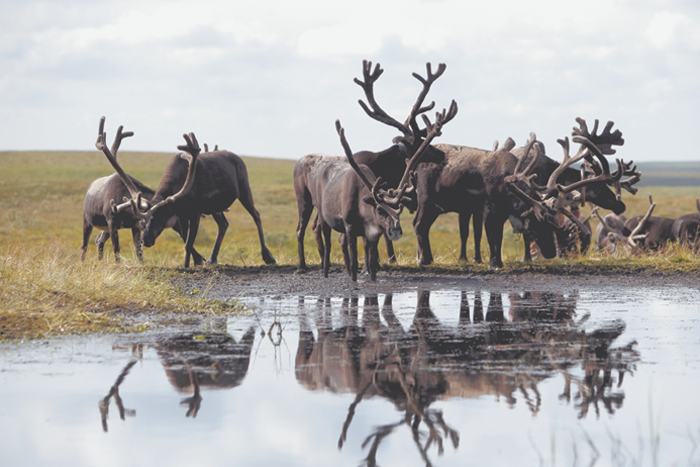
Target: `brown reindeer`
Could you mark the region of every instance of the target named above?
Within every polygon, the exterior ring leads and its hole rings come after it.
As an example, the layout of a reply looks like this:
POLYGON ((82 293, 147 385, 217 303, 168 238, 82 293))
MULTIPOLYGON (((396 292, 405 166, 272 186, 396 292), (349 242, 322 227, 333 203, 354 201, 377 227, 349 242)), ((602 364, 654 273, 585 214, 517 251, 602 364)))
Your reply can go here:
MULTIPOLYGON (((558 185, 568 186, 586 179, 591 179, 597 174, 605 172, 605 168, 594 159, 592 153, 582 144, 581 149, 586 153, 582 159, 583 163, 579 169, 572 167, 570 163, 559 163, 547 156, 543 144, 537 141, 540 152, 528 173, 536 175, 537 180, 548 180, 547 186, 558 185), (552 176, 556 177, 553 181, 552 176)), ((632 177, 625 182, 615 181, 611 177, 592 180, 579 187, 580 203, 572 203, 575 205, 587 202, 604 209, 612 210, 617 216, 625 211, 626 207, 620 196, 619 188, 623 188, 635 195, 638 190, 632 186, 640 180, 641 175, 631 164, 625 164, 627 170, 621 174, 632 177)), ((619 130, 611 131, 614 122, 609 121, 602 133, 598 134, 598 120, 595 121, 593 130, 589 131, 585 119, 577 118, 580 127, 573 129, 572 136, 583 136, 593 143, 602 154, 609 155, 615 154, 614 146, 620 146, 625 143, 619 130)), ((562 247, 562 238, 573 236, 563 230, 571 230, 575 224, 569 218, 560 223, 561 228, 556 231, 558 246, 562 247)), ((585 252, 590 241, 590 232, 582 231, 577 233, 580 238, 580 251, 585 252)), ((525 261, 531 261, 530 249, 533 239, 525 230, 523 236, 525 247, 525 261)), ((532 160, 524 154, 524 148, 516 148, 511 152, 519 158, 525 158, 524 163, 529 164, 532 160)), ((475 250, 480 249, 477 233, 482 229, 476 217, 474 221, 475 241, 475 250)), ((467 261, 464 253, 466 240, 463 235, 462 255, 459 259, 467 261)), ((560 252, 570 251, 570 241, 563 248, 559 248, 560 252)))
MULTIPOLYGON (((122 125, 118 129, 111 150, 104 145, 106 138, 104 131, 105 117, 101 117, 98 132, 98 147, 115 169, 117 173, 96 180, 91 183, 85 197, 83 209, 83 238, 81 260, 85 259, 89 241, 93 228, 103 230, 97 237, 95 242, 98 250, 98 258, 102 260, 105 242, 111 238, 116 261, 120 262, 120 247, 118 230, 127 228, 131 229, 138 259, 143 262, 140 218, 130 209, 124 209, 120 211, 114 211, 112 207, 124 199, 141 193, 143 198, 149 200, 153 197, 155 191, 124 172, 117 162, 117 155, 121 142, 125 138, 133 136, 133 132, 122 132, 122 125)), ((177 223, 171 227, 184 239, 181 226, 177 223)), ((195 250, 194 255, 201 261, 201 257, 195 250)))
POLYGON ((163 230, 179 222, 186 240, 185 268, 189 267, 191 255, 197 267, 202 264, 202 258, 195 254, 194 244, 197 234, 201 217, 205 215, 211 215, 217 223, 218 232, 214 247, 208 262, 216 265, 219 251, 228 223, 223 213, 237 198, 251 215, 257 227, 263 260, 268 264, 276 263, 274 258, 266 246, 260 216, 254 205, 245 164, 239 156, 228 151, 222 150, 200 154, 201 150, 194 134, 184 135, 187 145, 177 146, 183 153, 174 156, 166 168, 160 183, 151 200, 146 200, 138 194, 114 209, 118 211, 130 207, 142 218, 144 223, 143 244, 147 247, 152 246, 163 230))

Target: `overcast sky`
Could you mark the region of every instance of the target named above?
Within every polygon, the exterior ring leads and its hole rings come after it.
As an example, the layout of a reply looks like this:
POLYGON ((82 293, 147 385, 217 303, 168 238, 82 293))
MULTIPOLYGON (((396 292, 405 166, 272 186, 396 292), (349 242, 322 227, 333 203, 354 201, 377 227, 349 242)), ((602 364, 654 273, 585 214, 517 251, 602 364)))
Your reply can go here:
POLYGON ((425 73, 425 62, 447 63, 446 73, 434 84, 429 98, 442 108, 455 98, 460 113, 444 130, 440 142, 487 148, 511 135, 520 146, 533 130, 545 144, 551 157, 562 157, 556 139, 569 135, 577 117, 614 121, 627 141, 617 156, 637 160, 697 160, 694 138, 700 126, 700 3, 695 0, 629 0, 572 2, 557 0, 396 0, 310 0, 198 1, 5 0, 0 3, 0 150, 30 149, 93 150, 99 118, 106 115, 109 142, 120 123, 136 135, 122 145, 122 150, 174 151, 184 132, 194 131, 202 143, 217 144, 238 154, 296 159, 310 152, 342 153, 333 121, 341 119, 353 150, 387 148, 396 131, 367 117, 356 102, 365 96, 352 79, 361 75, 362 59, 380 62, 385 71, 375 87, 378 102, 400 121, 407 115, 421 87, 410 73, 425 73))

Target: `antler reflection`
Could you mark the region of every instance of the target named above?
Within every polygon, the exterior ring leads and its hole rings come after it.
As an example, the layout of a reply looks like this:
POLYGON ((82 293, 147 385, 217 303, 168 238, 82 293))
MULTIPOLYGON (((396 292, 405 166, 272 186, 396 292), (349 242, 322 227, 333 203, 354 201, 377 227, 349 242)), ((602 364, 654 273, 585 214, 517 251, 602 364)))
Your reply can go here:
POLYGON ((305 310, 300 314, 301 324, 300 340, 296 361, 296 377, 307 389, 355 393, 338 440, 338 448, 344 447, 358 406, 364 399, 380 397, 390 400, 402 414, 400 420, 380 425, 365 438, 362 447, 368 449, 365 465, 376 465, 379 448, 384 440, 402 426, 408 427, 424 462, 430 466, 429 449, 435 445, 439 454, 443 453, 445 440, 450 440, 457 449, 460 435, 448 425, 441 411, 429 408, 434 401, 457 397, 468 398, 492 395, 514 406, 519 396, 534 416, 538 413, 543 403, 538 383, 562 373, 566 385, 564 399, 571 400, 571 384, 578 386, 575 409, 584 418, 592 405, 598 413, 598 401, 611 413, 622 406, 624 394, 612 392, 614 370, 618 372, 617 387, 621 385, 624 374, 633 370, 639 354, 632 349, 634 343, 622 349, 613 349, 611 344, 624 332, 625 324, 617 320, 592 331, 584 328, 589 315, 578 317, 576 311, 578 293, 529 292, 509 295, 510 307, 504 306, 504 294, 462 291, 459 303, 459 321, 457 326, 442 324, 430 307, 430 292, 419 292, 414 317, 406 331, 392 309, 392 296, 387 293, 380 308, 378 296, 366 296, 362 303, 361 321, 359 317, 360 302, 357 296, 344 297, 339 322, 333 323, 330 299, 320 299, 314 312, 318 338, 315 338, 305 310), (582 370, 585 376, 576 376, 582 370))

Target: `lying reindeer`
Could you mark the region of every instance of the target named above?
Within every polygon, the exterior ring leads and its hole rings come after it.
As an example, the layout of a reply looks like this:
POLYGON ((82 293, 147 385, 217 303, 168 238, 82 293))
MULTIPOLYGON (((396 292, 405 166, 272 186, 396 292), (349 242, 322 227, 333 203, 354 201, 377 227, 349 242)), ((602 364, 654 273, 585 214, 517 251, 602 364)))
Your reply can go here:
MULTIPOLYGON (((130 209, 114 212, 111 206, 130 195, 135 196, 140 192, 143 198, 149 200, 154 196, 155 191, 124 172, 117 162, 117 153, 123 139, 133 136, 134 132, 122 132, 124 126, 119 126, 114 140, 111 151, 103 144, 99 147, 118 173, 98 179, 91 183, 85 197, 83 209, 83 238, 81 260, 85 260, 88 244, 93 228, 102 230, 95 240, 98 251, 98 258, 102 260, 105 242, 111 238, 116 262, 120 261, 119 229, 131 229, 138 259, 143 262, 140 218, 130 209)), ((105 117, 101 117, 98 133, 98 141, 106 141, 104 130, 105 117)), ((184 239, 181 226, 177 223, 171 227, 184 239)), ((192 254, 201 262, 202 258, 196 251, 192 254)))
POLYGON ((627 248, 634 251, 641 250, 657 250, 671 242, 679 241, 682 245, 695 246, 700 238, 700 200, 696 199, 696 206, 698 213, 687 214, 676 219, 652 216, 656 204, 649 194, 650 207, 645 215, 633 217, 620 225, 622 220, 609 215, 604 218, 598 216, 600 224, 596 233, 596 239, 599 250, 614 251, 621 247, 627 248), (603 236, 604 231, 608 232, 603 236))

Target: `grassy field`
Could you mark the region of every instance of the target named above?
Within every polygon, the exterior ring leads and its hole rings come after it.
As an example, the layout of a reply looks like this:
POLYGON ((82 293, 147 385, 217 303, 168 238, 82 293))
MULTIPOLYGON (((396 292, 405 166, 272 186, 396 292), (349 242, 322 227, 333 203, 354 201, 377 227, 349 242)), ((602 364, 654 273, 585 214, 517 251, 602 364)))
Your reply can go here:
MULTIPOLYGON (((124 324, 110 319, 103 311, 123 309, 194 309, 210 312, 226 311, 227 306, 201 297, 184 299, 168 278, 180 273, 184 258, 184 243, 172 230, 165 231, 154 247, 144 250, 145 267, 137 262, 130 233, 124 230, 121 236, 122 263, 115 266, 110 241, 105 248, 105 261, 99 265, 93 235, 85 263, 79 261, 82 236, 82 203, 90 181, 112 173, 112 168, 100 153, 91 152, 0 152, 0 298, 4 303, 0 315, 0 338, 23 336, 37 337, 56 332, 90 332, 107 329, 124 329, 124 324)), ((293 161, 243 157, 247 165, 256 206, 261 214, 268 246, 279 264, 297 264, 296 234, 297 211, 292 182, 293 161)), ((697 256, 676 248, 668 252, 636 258, 625 256, 609 258, 593 252, 585 257, 538 262, 534 268, 625 268, 634 267, 688 270, 698 270, 697 256)), ((254 222, 239 203, 234 203, 226 217, 231 222, 218 259, 221 265, 250 266, 263 264, 254 222)), ((647 194, 652 194, 657 205, 655 215, 673 217, 695 211, 695 198, 700 197, 700 186, 665 187, 655 186, 646 187, 642 181, 637 197, 624 192, 628 217, 645 213, 648 207, 647 194)), ((486 266, 472 264, 458 266, 459 236, 456 214, 447 214, 440 217, 431 230, 431 240, 436 267, 461 268, 470 271, 486 271, 486 266)), ((171 154, 123 152, 119 157, 124 170, 155 189, 171 154)), ((415 267, 415 239, 408 215, 404 215, 405 237, 395 244, 400 266, 415 267)), ((523 241, 511 233, 507 224, 503 250, 506 269, 522 268, 523 241)), ((202 222, 195 246, 205 257, 209 256, 216 234, 216 223, 208 218, 202 222)), ((321 263, 311 234, 308 230, 306 241, 307 260, 310 265, 321 263)), ((334 244, 332 262, 342 263, 340 249, 334 244)), ((486 239, 482 243, 482 257, 488 258, 486 239)), ((470 239, 468 256, 473 259, 473 244, 470 239)), ((379 255, 386 256, 381 245, 379 255)))

